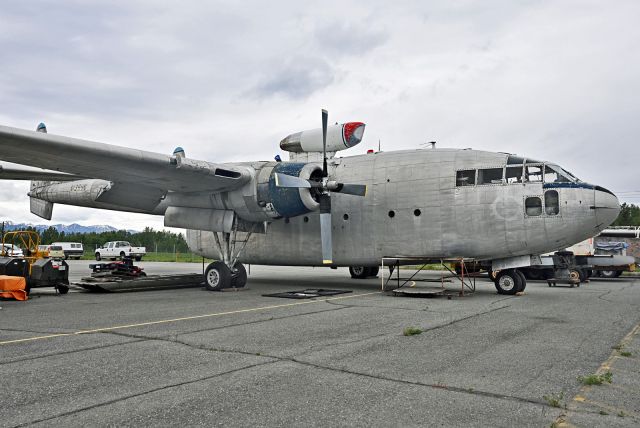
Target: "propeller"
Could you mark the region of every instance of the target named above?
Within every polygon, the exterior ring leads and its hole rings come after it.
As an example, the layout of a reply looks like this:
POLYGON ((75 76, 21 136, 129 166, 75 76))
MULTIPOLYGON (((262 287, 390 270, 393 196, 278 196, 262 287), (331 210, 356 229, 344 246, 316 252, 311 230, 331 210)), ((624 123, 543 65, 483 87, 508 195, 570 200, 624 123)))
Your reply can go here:
POLYGON ((367 185, 357 184, 349 184, 341 183, 328 179, 328 174, 326 150, 326 145, 328 114, 327 110, 323 109, 322 114, 323 161, 322 176, 321 181, 314 180, 310 180, 279 173, 275 173, 275 183, 277 187, 294 188, 313 188, 318 190, 318 200, 320 207, 320 223, 323 264, 332 264, 332 240, 331 217, 331 193, 340 193, 358 196, 366 196, 367 185))

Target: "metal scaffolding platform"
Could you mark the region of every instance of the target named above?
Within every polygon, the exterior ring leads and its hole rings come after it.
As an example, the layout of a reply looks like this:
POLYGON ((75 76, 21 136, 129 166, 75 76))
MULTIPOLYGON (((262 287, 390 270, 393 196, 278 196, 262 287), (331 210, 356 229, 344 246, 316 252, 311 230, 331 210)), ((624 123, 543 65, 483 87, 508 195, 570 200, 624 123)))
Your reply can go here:
MULTIPOLYGON (((473 294, 476 289, 476 278, 479 274, 469 272, 468 266, 477 264, 477 260, 461 258, 429 258, 409 256, 394 256, 392 257, 383 257, 381 261, 382 268, 381 279, 382 291, 392 291, 396 295, 401 295, 415 297, 423 297, 450 296, 445 288, 445 283, 453 283, 455 279, 460 281, 459 296, 463 297, 467 294, 473 294), (438 279, 416 277, 428 264, 440 264, 447 273, 441 273, 438 279), (440 287, 437 291, 413 288, 418 282, 433 283, 439 283, 440 287), (415 271, 408 277, 400 277, 400 266, 415 266, 415 271), (389 267, 389 275, 385 280, 385 266, 389 267), (450 268, 450 264, 455 265, 454 271, 450 268), (408 285, 408 289, 400 290, 408 285), (394 270, 396 274, 394 279, 394 270)), ((409 272, 414 269, 405 269, 409 272)))

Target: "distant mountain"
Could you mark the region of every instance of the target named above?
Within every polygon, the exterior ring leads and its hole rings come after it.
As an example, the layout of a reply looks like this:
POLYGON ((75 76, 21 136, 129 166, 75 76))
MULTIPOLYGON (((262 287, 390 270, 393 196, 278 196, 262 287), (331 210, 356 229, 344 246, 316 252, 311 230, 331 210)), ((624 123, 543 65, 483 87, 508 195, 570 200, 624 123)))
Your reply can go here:
MULTIPOLYGON (((4 223, 5 231, 18 230, 24 229, 27 227, 32 227, 41 232, 53 226, 58 232, 73 233, 91 233, 93 232, 98 233, 115 231, 120 230, 110 225, 97 225, 85 226, 74 223, 69 225, 60 224, 48 225, 43 225, 41 224, 37 225, 25 223, 15 223, 8 221, 4 223)), ((130 232, 135 233, 138 231, 132 230, 127 230, 130 232)))

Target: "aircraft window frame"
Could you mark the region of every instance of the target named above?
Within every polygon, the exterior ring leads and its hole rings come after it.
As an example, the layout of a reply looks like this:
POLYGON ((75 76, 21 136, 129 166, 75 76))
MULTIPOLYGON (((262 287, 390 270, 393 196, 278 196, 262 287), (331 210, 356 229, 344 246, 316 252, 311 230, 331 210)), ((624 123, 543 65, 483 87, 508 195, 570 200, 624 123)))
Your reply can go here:
POLYGON ((538 183, 542 184, 543 183, 544 171, 544 164, 540 163, 535 163, 537 164, 525 164, 524 167, 523 182, 526 183, 538 183), (539 175, 540 179, 535 181, 531 181, 529 178, 530 174, 528 169, 530 168, 540 168, 539 175))
POLYGON ((559 195, 558 191, 554 190, 549 190, 544 193, 544 211, 547 216, 554 216, 559 215, 560 212, 559 195), (555 200, 552 199, 554 196, 555 193, 555 200))
POLYGON ((569 183, 579 181, 577 178, 567 171, 557 165, 548 163, 545 166, 544 173, 545 179, 545 183, 569 183), (551 169, 551 173, 556 173, 556 179, 552 181, 546 180, 547 168, 551 169))
POLYGON ((492 185, 501 185, 505 183, 504 179, 505 175, 504 166, 496 167, 479 168, 477 169, 476 182, 478 186, 483 185, 481 186, 492 185), (492 178, 490 182, 481 182, 484 180, 484 176, 483 171, 490 171, 494 169, 495 171, 500 170, 501 174, 499 179, 495 178, 496 177, 492 178))
POLYGON ((476 185, 477 173, 477 169, 462 169, 456 171, 456 187, 471 187, 476 185), (467 181, 460 181, 464 178, 472 178, 472 182, 470 183, 467 181), (463 173, 467 173, 469 172, 473 172, 472 176, 466 175, 460 175, 463 173))
POLYGON ((540 217, 543 213, 543 205, 542 198, 538 195, 530 195, 525 197, 524 206, 525 212, 526 217, 540 217), (539 205, 535 204, 536 205, 529 205, 529 200, 535 200, 538 199, 539 205))
POLYGON ((513 165, 507 165, 505 168, 504 176, 504 180, 506 184, 523 184, 524 182, 524 165, 520 164, 516 165, 515 164, 513 165), (520 171, 520 175, 514 175, 513 177, 509 177, 508 174, 509 170, 514 170, 518 167, 520 171), (515 179, 515 181, 508 181, 511 179, 515 179))

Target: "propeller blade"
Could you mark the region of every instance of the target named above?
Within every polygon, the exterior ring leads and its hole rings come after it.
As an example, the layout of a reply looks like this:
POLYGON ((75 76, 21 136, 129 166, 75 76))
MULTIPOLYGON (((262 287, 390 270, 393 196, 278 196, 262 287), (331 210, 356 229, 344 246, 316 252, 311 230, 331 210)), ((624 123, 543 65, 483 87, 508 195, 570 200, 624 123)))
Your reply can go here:
POLYGON ((326 148, 327 127, 328 117, 328 111, 322 108, 322 122, 323 144, 323 177, 327 177, 328 175, 327 165, 326 148))
POLYGON ((351 195, 360 196, 366 196, 367 190, 367 186, 358 184, 344 184, 340 183, 337 189, 332 191, 336 192, 351 195))
POLYGON ((332 264, 332 239, 331 216, 331 200, 329 194, 323 193, 320 197, 320 225, 322 249, 323 264, 332 264))
POLYGON ((311 185, 308 180, 284 174, 278 173, 274 174, 275 183, 277 187, 294 188, 311 188, 311 185))

